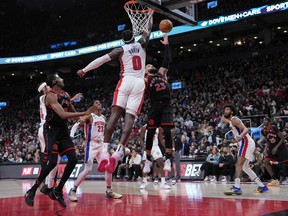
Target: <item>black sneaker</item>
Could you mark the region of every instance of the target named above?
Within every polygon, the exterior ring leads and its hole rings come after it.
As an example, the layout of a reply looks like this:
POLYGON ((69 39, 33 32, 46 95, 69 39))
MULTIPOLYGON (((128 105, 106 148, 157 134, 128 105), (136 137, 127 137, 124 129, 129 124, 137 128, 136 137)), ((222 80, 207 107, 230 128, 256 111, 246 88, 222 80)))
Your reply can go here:
POLYGON ((54 189, 53 189, 49 192, 48 196, 53 200, 57 200, 60 205, 64 207, 65 207, 67 206, 63 197, 63 196, 62 192, 58 192, 54 189))
POLYGON ((48 185, 44 184, 46 185, 42 185, 44 186, 40 189, 40 192, 46 195, 50 194, 48 193, 54 188, 48 188, 48 185))
POLYGON ((25 203, 29 206, 33 206, 34 204, 34 200, 35 194, 36 192, 30 189, 31 190, 28 190, 24 196, 25 200, 25 203))

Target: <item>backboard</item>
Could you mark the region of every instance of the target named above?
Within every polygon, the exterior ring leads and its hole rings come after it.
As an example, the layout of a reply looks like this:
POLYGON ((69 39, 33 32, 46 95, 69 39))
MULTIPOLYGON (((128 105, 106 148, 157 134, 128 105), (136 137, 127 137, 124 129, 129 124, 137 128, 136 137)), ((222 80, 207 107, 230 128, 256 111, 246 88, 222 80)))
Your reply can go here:
POLYGON ((198 18, 197 17, 197 6, 198 5, 196 4, 207 0, 135 0, 139 3, 145 5, 159 13, 176 20, 185 24, 192 25, 197 25, 198 18))

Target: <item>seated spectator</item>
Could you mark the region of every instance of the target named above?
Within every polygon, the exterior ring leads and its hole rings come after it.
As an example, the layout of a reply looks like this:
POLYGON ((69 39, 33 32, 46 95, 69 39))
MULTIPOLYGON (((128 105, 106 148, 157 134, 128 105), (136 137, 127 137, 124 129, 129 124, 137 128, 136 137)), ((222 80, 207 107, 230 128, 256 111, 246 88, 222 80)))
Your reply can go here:
POLYGON ((217 180, 219 177, 219 175, 223 175, 223 179, 220 181, 224 182, 227 182, 227 176, 230 176, 230 171, 232 166, 234 166, 233 160, 233 156, 230 153, 228 148, 227 147, 223 147, 222 149, 222 153, 219 160, 219 166, 217 172, 218 170, 217 180))
POLYGON ((136 180, 142 175, 141 168, 141 161, 142 159, 139 153, 134 149, 132 149, 132 155, 129 161, 129 180, 136 180))
POLYGON ((219 165, 220 153, 219 155, 218 150, 215 146, 214 148, 213 146, 211 154, 209 154, 206 160, 202 165, 199 171, 201 171, 200 172, 204 170, 204 181, 209 181, 209 175, 212 175, 212 179, 211 177, 210 181, 217 181, 216 177, 217 171, 217 169, 219 165))
POLYGON ((128 170, 129 166, 129 161, 131 157, 130 149, 126 147, 125 150, 125 155, 120 159, 119 164, 117 170, 117 174, 116 178, 118 179, 122 179, 124 175, 127 180, 129 178, 129 174, 128 170))

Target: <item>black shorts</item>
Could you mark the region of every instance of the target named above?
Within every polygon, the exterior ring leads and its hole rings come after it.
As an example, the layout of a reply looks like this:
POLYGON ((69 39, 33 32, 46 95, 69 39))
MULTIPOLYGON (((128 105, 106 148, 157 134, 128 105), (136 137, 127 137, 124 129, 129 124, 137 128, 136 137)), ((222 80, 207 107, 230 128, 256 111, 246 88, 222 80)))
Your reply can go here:
POLYGON ((272 151, 273 147, 272 149, 268 148, 267 150, 267 154, 265 155, 265 159, 268 160, 277 161, 279 162, 288 161, 288 152, 286 148, 278 148, 278 149, 275 155, 272 154, 272 151))
POLYGON ((148 116, 148 124, 147 128, 157 128, 161 126, 173 126, 173 115, 172 108, 169 106, 164 106, 160 109, 156 109, 158 110, 152 109, 150 110, 148 116))
POLYGON ((68 128, 66 127, 54 127, 46 125, 44 127, 44 135, 46 146, 45 152, 48 152, 48 154, 55 154, 64 155, 67 151, 71 150, 75 150, 74 144, 71 139, 69 133, 68 128))

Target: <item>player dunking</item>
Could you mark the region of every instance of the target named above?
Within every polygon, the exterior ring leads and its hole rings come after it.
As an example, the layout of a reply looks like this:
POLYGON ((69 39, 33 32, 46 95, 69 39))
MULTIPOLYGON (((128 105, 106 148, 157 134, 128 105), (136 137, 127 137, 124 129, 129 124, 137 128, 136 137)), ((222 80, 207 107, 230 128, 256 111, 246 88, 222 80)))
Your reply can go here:
POLYGON ((287 173, 288 175, 286 166, 288 165, 288 151, 286 147, 284 142, 285 138, 282 134, 278 129, 278 128, 273 125, 270 124, 270 119, 268 118, 264 118, 263 123, 264 127, 262 131, 261 132, 264 137, 265 137, 266 143, 264 152, 265 154, 265 158, 264 163, 265 167, 270 175, 272 179, 270 183, 272 185, 279 185, 279 182, 274 173, 271 164, 278 164, 279 167, 282 168, 285 179, 282 183, 283 184, 288 184, 287 173))
POLYGON ((48 86, 52 88, 46 96, 45 99, 45 103, 47 111, 46 121, 44 125, 44 133, 46 148, 48 148, 48 159, 49 163, 41 172, 35 183, 30 190, 27 191, 25 195, 25 201, 27 205, 32 206, 34 205, 34 200, 35 194, 39 186, 43 180, 47 177, 50 172, 57 164, 58 154, 67 156, 68 162, 66 166, 62 177, 57 187, 51 191, 50 190, 49 196, 51 199, 56 200, 64 207, 67 207, 63 197, 62 191, 65 183, 68 179, 74 168, 77 162, 77 160, 74 146, 68 132, 67 119, 72 118, 76 118, 88 114, 88 112, 82 112, 76 113, 68 112, 68 110, 76 111, 75 110, 70 101, 70 98, 68 94, 61 89, 65 86, 63 80, 57 74, 53 74, 48 76, 46 81, 48 86))
POLYGON ((84 76, 86 72, 90 71, 99 67, 103 64, 118 57, 120 61, 121 67, 120 79, 115 90, 113 100, 111 111, 111 115, 106 126, 104 136, 104 141, 105 145, 110 143, 112 135, 119 119, 124 110, 126 111, 124 121, 124 128, 123 128, 119 144, 114 154, 107 161, 106 159, 99 161, 98 170, 104 172, 106 169, 109 173, 113 173, 122 154, 123 154, 123 150, 131 133, 135 118, 140 112, 144 98, 145 83, 144 81, 146 54, 146 47, 148 44, 153 22, 152 15, 148 22, 148 32, 144 32, 141 38, 136 43, 132 30, 126 30, 122 32, 122 39, 125 45, 121 47, 113 49, 110 53, 96 59, 86 66, 84 69, 77 71, 77 73, 80 77, 84 76))
MULTIPOLYGON (((104 132, 105 124, 105 118, 102 114, 101 116, 102 106, 99 100, 95 100, 93 104, 93 113, 84 117, 81 121, 74 124, 71 130, 70 136, 73 137, 77 127, 84 127, 85 139, 85 157, 84 161, 85 163, 85 167, 83 171, 79 175, 77 179, 74 184, 74 186, 69 192, 69 199, 74 202, 78 200, 76 196, 76 191, 79 186, 84 180, 88 174, 92 171, 93 161, 95 157, 98 163, 102 158, 108 159, 109 157, 108 149, 108 145, 103 143, 104 132)), ((111 198, 118 199, 123 198, 121 194, 114 193, 112 190, 112 175, 106 171, 105 174, 106 188, 107 186, 106 193, 106 198, 111 198)))
MULTIPOLYGON (((146 66, 146 90, 147 94, 150 99, 150 104, 151 106, 148 112, 147 138, 146 143, 146 150, 147 160, 151 161, 151 151, 153 143, 153 139, 156 129, 161 126, 164 132, 166 152, 166 159, 164 167, 164 170, 171 171, 172 147, 172 142, 171 129, 173 126, 173 114, 172 109, 170 104, 171 100, 170 88, 168 83, 167 74, 169 66, 170 58, 168 35, 164 34, 162 43, 165 45, 164 61, 163 59, 162 65, 159 70, 150 64, 146 66)), ((145 163, 146 167, 149 163, 145 163)))
POLYGON ((268 189, 257 176, 253 170, 249 167, 249 162, 253 160, 253 155, 255 148, 255 142, 248 133, 249 130, 238 117, 234 116, 237 114, 237 109, 234 105, 230 104, 226 104, 224 108, 224 117, 223 122, 229 123, 232 130, 234 136, 234 140, 237 142, 240 147, 238 153, 237 161, 235 165, 236 169, 235 176, 236 174, 235 183, 232 188, 224 192, 224 194, 229 195, 235 194, 241 196, 242 192, 240 185, 240 179, 242 172, 242 170, 249 176, 251 180, 256 182, 258 185, 258 189, 253 192, 262 193, 268 191, 268 189))
MULTIPOLYGON (((151 154, 154 160, 155 160, 159 167, 159 171, 161 176, 161 179, 160 188, 167 189, 171 189, 171 187, 166 183, 165 178, 165 173, 163 167, 164 169, 163 156, 161 150, 159 146, 159 140, 160 142, 160 143, 164 143, 163 134, 162 130, 159 130, 159 128, 157 128, 154 135, 153 140, 153 144, 151 152, 151 154)), ((152 164, 150 161, 146 160, 146 152, 145 151, 142 160, 146 161, 145 162, 145 168, 143 168, 143 181, 140 186, 140 189, 145 189, 145 188, 147 184, 147 173, 150 173, 150 168, 152 164)), ((147 131, 146 129, 147 125, 144 125, 140 130, 140 137, 141 141, 145 146, 144 142, 145 143, 147 136, 147 131)))

